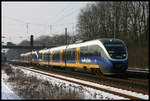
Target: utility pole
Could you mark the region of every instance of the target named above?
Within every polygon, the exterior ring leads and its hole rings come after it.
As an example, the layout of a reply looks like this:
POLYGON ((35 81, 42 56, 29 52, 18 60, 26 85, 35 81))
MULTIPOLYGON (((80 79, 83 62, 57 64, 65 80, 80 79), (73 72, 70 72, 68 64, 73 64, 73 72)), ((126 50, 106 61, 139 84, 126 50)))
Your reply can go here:
POLYGON ((65 28, 65 36, 66 44, 65 42, 66 46, 68 44, 67 39, 67 28, 65 28))
POLYGON ((35 36, 31 35, 30 38, 30 45, 33 49, 33 37, 35 36))

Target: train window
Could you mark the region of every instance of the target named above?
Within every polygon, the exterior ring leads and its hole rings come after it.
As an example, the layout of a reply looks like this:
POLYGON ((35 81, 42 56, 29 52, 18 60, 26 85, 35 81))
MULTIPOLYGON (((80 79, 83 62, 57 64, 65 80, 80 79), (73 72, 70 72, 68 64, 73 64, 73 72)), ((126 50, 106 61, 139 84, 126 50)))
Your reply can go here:
POLYGON ((57 62, 60 58, 60 51, 54 51, 53 58, 53 60, 57 60, 57 62))
POLYGON ((29 55, 28 57, 28 61, 32 60, 31 59, 29 55))
POLYGON ((46 59, 46 54, 44 52, 43 56, 44 54, 44 62, 46 59))
POLYGON ((65 61, 66 57, 66 50, 64 48, 62 55, 63 53, 63 61, 65 61))
POLYGON ((99 46, 97 45, 90 45, 92 46, 88 46, 88 56, 101 56, 100 51, 101 51, 99 46))
POLYGON ((29 54, 29 61, 31 61, 31 56, 29 54))
POLYGON ((44 60, 49 61, 50 59, 50 53, 45 53, 44 56, 44 60))
POLYGON ((47 56, 46 55, 48 54, 44 53, 44 60, 46 60, 47 56))
POLYGON ((82 46, 84 47, 80 47, 80 57, 84 57, 88 56, 88 47, 86 46, 82 46))
POLYGON ((34 59, 35 58, 33 53, 32 55, 32 59, 34 59))
POLYGON ((44 62, 46 59, 46 54, 44 52, 43 56, 44 54, 44 62))
POLYGON ((75 57, 76 53, 76 48, 73 48, 71 53, 73 54, 71 54, 72 60, 75 60, 76 55, 75 57))
POLYGON ((54 51, 53 54, 53 60, 55 60, 56 56, 56 51, 54 51))
POLYGON ((71 50, 69 49, 67 49, 66 54, 66 59, 69 60, 70 60, 71 50))
POLYGON ((59 60, 60 60, 60 51, 57 51, 57 55, 56 59, 59 60))
POLYGON ((35 54, 32 54, 32 59, 36 59, 37 58, 35 54))
POLYGON ((50 61, 50 53, 47 53, 47 60, 50 61))
POLYGON ((111 54, 111 58, 118 59, 123 59, 127 57, 123 55, 126 54, 126 50, 124 44, 120 43, 119 44, 117 43, 112 43, 110 44, 104 44, 105 47, 109 54, 111 54))
POLYGON ((70 59, 71 52, 70 49, 67 49, 67 60, 71 60, 70 59))
POLYGON ((42 55, 43 54, 39 53, 39 59, 42 59, 42 55))
POLYGON ((76 48, 69 48, 71 49, 67 49, 66 58, 68 60, 75 60, 75 58, 76 48))
POLYGON ((71 60, 75 60, 75 54, 76 50, 77 49, 74 48, 70 49, 70 57, 69 55, 70 59, 71 60))
POLYGON ((101 56, 100 49, 101 48, 97 45, 92 45, 88 46, 80 47, 80 57, 86 57, 97 56, 101 56))

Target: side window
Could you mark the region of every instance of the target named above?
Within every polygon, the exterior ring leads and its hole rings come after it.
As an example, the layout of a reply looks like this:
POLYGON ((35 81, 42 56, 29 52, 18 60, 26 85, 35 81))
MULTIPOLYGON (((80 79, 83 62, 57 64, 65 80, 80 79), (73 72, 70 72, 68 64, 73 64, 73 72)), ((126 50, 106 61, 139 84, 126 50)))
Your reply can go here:
POLYGON ((70 54, 71 56, 70 51, 71 53, 70 49, 67 49, 66 54, 66 59, 69 60, 70 60, 70 54))
POLYGON ((46 59, 46 53, 44 53, 44 62, 46 59))
POLYGON ((31 61, 31 55, 29 55, 29 61, 31 61))
POLYGON ((60 51, 57 51, 56 60, 60 60, 60 51))
POLYGON ((64 49, 62 54, 63 54, 62 58, 63 56, 63 61, 65 61, 66 55, 66 50, 64 49))
POLYGON ((76 48, 72 48, 71 53, 71 58, 72 56, 71 60, 75 60, 75 58, 76 48))
POLYGON ((97 45, 89 45, 91 46, 86 46, 80 47, 80 57, 86 57, 97 56, 101 56, 101 48, 97 45))
POLYGON ((80 47, 80 57, 87 57, 88 55, 88 47, 86 46, 82 46, 84 47, 80 47))
POLYGON ((53 60, 56 60, 56 51, 53 51, 53 60))
POLYGON ((101 47, 97 45, 95 45, 95 50, 97 51, 95 55, 102 57, 101 56, 101 47))
POLYGON ((50 52, 50 56, 51 62, 53 59, 54 52, 52 51, 50 52))
POLYGON ((39 53, 39 59, 42 59, 42 55, 43 54, 39 53))
POLYGON ((37 59, 37 57, 35 53, 34 55, 34 59, 37 59))
POLYGON ((99 46, 97 45, 90 45, 92 46, 88 46, 88 56, 101 56, 101 52, 99 51, 101 51, 99 46))
POLYGON ((47 60, 50 61, 50 53, 47 53, 47 60))
POLYGON ((60 56, 60 51, 54 51, 53 60, 59 60, 60 56))
POLYGON ((49 53, 45 53, 44 56, 44 60, 49 61, 49 53))
POLYGON ((75 58, 76 48, 69 48, 71 49, 67 49, 66 55, 66 59, 69 60, 75 60, 75 58))
POLYGON ((72 49, 69 49, 69 57, 68 55, 69 60, 74 60, 75 58, 75 52, 74 48, 70 48, 72 49))

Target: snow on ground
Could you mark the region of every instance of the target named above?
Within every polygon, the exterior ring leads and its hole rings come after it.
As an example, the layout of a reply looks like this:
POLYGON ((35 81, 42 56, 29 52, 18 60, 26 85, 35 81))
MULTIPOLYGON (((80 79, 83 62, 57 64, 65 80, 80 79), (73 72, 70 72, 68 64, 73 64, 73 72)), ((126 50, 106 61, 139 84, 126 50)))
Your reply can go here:
MULTIPOLYGON (((65 84, 70 84, 75 86, 73 87, 78 86, 83 87, 83 89, 87 89, 85 90, 90 92, 91 93, 84 92, 86 96, 87 95, 88 95, 86 98, 89 97, 90 99, 95 98, 96 98, 96 99, 100 97, 98 96, 100 94, 101 97, 101 93, 105 99, 106 98, 108 97, 106 96, 110 96, 107 98, 118 99, 125 99, 122 97, 118 96, 108 93, 97 90, 87 87, 72 83, 70 83, 70 82, 58 79, 55 78, 55 79, 51 77, 37 73, 30 71, 26 70, 22 70, 28 75, 33 75, 37 77, 37 78, 44 79, 53 79, 50 81, 54 82, 53 81, 61 84, 63 82, 65 84), (93 97, 93 94, 96 94, 97 96, 97 97, 93 97), (98 95, 97 95, 97 92, 100 92, 98 95), (87 94, 91 94, 89 95, 87 94)), ((139 98, 145 99, 145 100, 149 99, 149 95, 146 95, 139 93, 134 92, 121 89, 108 86, 102 85, 95 83, 90 82, 76 79, 72 78, 59 75, 54 74, 50 74, 50 75, 63 78, 66 79, 72 80, 78 82, 80 82, 84 84, 88 84, 92 85, 96 87, 105 88, 105 89, 117 92, 124 94, 135 96, 139 98)))
MULTIPOLYGON (((24 73, 21 75, 25 75, 26 78, 31 77, 35 77, 40 80, 42 81, 40 82, 47 81, 49 82, 49 86, 47 87, 53 87, 51 88, 55 87, 59 89, 57 89, 58 95, 62 93, 64 93, 64 91, 68 92, 69 94, 73 92, 75 92, 75 93, 79 99, 93 99, 108 100, 119 99, 124 100, 125 98, 125 100, 128 98, 120 97, 120 96, 109 93, 102 91, 91 88, 84 86, 78 84, 72 83, 68 81, 63 80, 48 76, 34 72, 27 70, 22 69, 12 65, 10 65, 13 69, 13 71, 21 70, 24 73)), ((76 79, 72 78, 59 75, 54 74, 50 74, 52 75, 67 79, 72 80, 79 82, 81 82, 85 84, 89 84, 97 87, 107 88, 106 89, 114 91, 112 90, 114 90, 118 92, 121 92, 127 94, 138 96, 140 98, 148 99, 149 97, 148 95, 138 94, 133 92, 120 89, 102 85, 90 82, 76 79)), ((42 89, 42 86, 40 85, 38 85, 38 89, 35 90, 41 91, 39 90, 42 89)), ((3 77, 7 78, 9 77, 5 76, 3 77)), ((4 84, 1 86, 5 87, 4 84)), ((3 94, 2 97, 3 99, 3 94)))
MULTIPOLYGON (((32 76, 36 77, 41 80, 45 80, 50 82, 50 84, 55 85, 62 88, 63 89, 64 89, 69 92, 73 91, 74 92, 78 92, 78 93, 80 97, 80 98, 85 99, 99 99, 106 100, 110 99, 108 100, 115 99, 126 99, 128 98, 120 97, 120 96, 109 93, 102 91, 87 87, 77 84, 73 83, 63 80, 62 80, 48 76, 41 74, 37 73, 27 70, 22 69, 22 70, 27 76, 28 77, 32 77, 32 76)), ((14 66, 11 66, 15 69, 21 69, 14 66)))
POLYGON ((5 81, 8 77, 4 72, 3 70, 2 72, 1 85, 1 89, 2 87, 1 91, 2 99, 1 97, 2 100, 13 99, 22 99, 14 93, 11 89, 11 88, 8 84, 7 86, 5 81))

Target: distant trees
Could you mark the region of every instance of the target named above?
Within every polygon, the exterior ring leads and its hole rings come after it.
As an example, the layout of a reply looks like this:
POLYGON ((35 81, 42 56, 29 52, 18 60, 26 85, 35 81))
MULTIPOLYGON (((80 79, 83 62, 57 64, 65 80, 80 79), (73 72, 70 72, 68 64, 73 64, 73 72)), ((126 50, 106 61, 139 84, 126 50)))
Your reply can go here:
POLYGON ((126 41, 127 40, 131 40, 135 41, 140 40, 148 40, 149 25, 148 20, 149 22, 149 2, 144 2, 140 1, 134 2, 135 1, 129 2, 119 1, 121 2, 96 2, 92 4, 88 4, 85 8, 82 9, 78 17, 78 21, 77 28, 78 34, 80 35, 81 39, 91 39, 107 37, 113 37, 114 35, 115 21, 115 17, 117 17, 117 25, 118 25, 116 29, 117 33, 115 33, 115 37, 126 41), (117 8, 117 14, 115 14, 116 10, 117 8))

